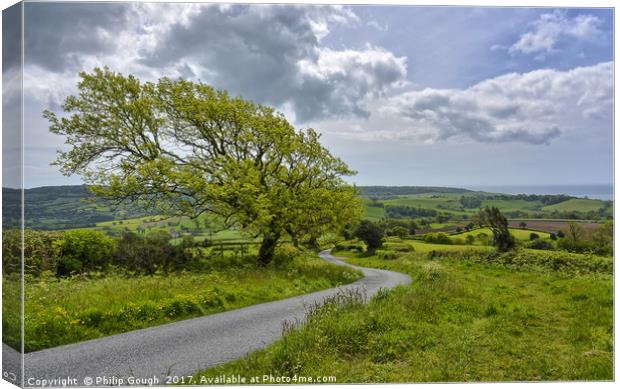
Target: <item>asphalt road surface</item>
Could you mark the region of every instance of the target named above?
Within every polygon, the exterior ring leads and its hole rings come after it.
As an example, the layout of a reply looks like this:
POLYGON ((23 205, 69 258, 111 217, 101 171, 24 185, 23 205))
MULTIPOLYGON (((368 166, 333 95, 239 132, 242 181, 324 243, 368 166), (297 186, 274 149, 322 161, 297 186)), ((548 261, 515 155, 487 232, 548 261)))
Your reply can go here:
MULTIPOLYGON (((70 386, 98 386, 143 384, 148 380, 157 385, 162 385, 177 377, 187 376, 209 367, 240 358, 255 350, 263 348, 281 337, 283 321, 302 320, 308 306, 318 303, 342 290, 363 289, 369 299, 381 288, 390 288, 411 282, 411 278, 405 274, 384 270, 351 266, 331 255, 329 251, 324 251, 319 254, 323 259, 336 264, 354 267, 362 271, 365 277, 347 285, 287 299, 254 305, 239 309, 120 334, 98 339, 27 353, 24 358, 25 386, 40 386, 51 383, 55 386, 62 386, 62 381, 50 381, 56 379, 71 379, 64 382, 70 386)), ((3 344, 3 356, 11 358, 20 356, 3 344)))

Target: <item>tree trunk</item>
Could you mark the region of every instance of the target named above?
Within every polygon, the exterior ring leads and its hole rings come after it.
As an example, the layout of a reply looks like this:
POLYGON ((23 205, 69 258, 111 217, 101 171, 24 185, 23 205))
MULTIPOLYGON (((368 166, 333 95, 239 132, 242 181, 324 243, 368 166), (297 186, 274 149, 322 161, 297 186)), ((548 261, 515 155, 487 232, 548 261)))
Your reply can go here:
POLYGON ((294 246, 294 247, 299 248, 299 241, 296 234, 295 234, 291 228, 287 228, 286 230, 290 237, 294 246))
POLYGON ((260 266, 266 266, 270 263, 273 258, 276 246, 278 241, 280 237, 280 233, 275 233, 271 232, 264 236, 260 247, 259 252, 258 262, 260 266))
POLYGON ((308 243, 308 247, 312 249, 316 249, 319 247, 318 243, 318 239, 315 235, 311 235, 307 243, 308 243))

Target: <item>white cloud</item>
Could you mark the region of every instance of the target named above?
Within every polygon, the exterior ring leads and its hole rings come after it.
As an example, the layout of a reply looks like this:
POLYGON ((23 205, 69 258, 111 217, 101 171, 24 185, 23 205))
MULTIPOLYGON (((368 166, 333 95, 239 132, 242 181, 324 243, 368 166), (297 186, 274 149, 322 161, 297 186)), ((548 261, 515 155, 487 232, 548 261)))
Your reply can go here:
POLYGON ((173 25, 150 52, 145 52, 142 63, 148 66, 171 69, 190 68, 195 72, 195 77, 214 85, 253 100, 279 107, 287 106, 293 111, 296 121, 304 122, 318 118, 349 116, 368 116, 366 102, 402 84, 406 77, 406 61, 383 48, 368 46, 357 50, 349 49, 338 50, 322 46, 321 42, 335 25, 356 25, 361 21, 351 10, 337 6, 299 6, 267 5, 225 7, 215 6, 203 7, 200 12, 191 16, 185 25, 173 25))
POLYGON ((378 21, 374 20, 371 20, 367 22, 366 25, 375 29, 378 31, 383 32, 387 32, 389 28, 387 24, 381 25, 378 21))
POLYGON ((32 31, 27 53, 26 78, 31 79, 33 96, 55 107, 60 103, 62 96, 75 89, 78 71, 89 71, 97 66, 108 66, 111 70, 134 74, 145 80, 154 80, 163 76, 200 80, 257 102, 290 109, 296 121, 303 122, 317 118, 368 115, 367 101, 384 95, 390 90, 403 84, 407 71, 405 59, 379 47, 369 46, 358 49, 329 49, 320 43, 336 25, 358 25, 361 21, 350 9, 338 6, 246 5, 140 3, 141 4, 76 6, 72 4, 37 4, 30 8, 29 24, 40 22, 32 31), (61 23, 57 33, 46 45, 38 44, 38 37, 51 29, 46 13, 57 15, 54 23, 61 23), (85 21, 78 23, 80 37, 73 37, 72 18, 85 21))
POLYGON ((338 124, 327 123, 324 128, 344 137, 369 140, 408 140, 431 143, 446 141, 457 143, 477 142, 488 143, 518 142, 528 144, 549 144, 556 138, 566 133, 577 133, 584 137, 594 136, 598 133, 607 134, 611 131, 613 99, 613 63, 603 63, 593 66, 577 68, 567 71, 539 70, 523 74, 512 73, 483 81, 467 89, 427 89, 402 93, 380 102, 368 121, 355 120, 338 124), (360 126, 365 130, 361 133, 360 126))
POLYGON ((347 50, 317 49, 317 57, 313 60, 304 59, 297 62, 299 83, 297 93, 301 96, 294 101, 295 110, 297 117, 305 120, 316 117, 327 117, 333 115, 340 115, 345 116, 350 113, 363 117, 370 116, 364 104, 370 100, 383 97, 391 90, 404 85, 407 71, 406 58, 394 56, 392 53, 380 48, 369 46, 362 50, 347 50))
POLYGON ((515 53, 544 55, 553 51, 560 40, 564 38, 583 40, 587 41, 596 39, 602 36, 603 32, 600 28, 602 24, 602 20, 595 16, 591 15, 579 15, 573 18, 569 18, 563 13, 559 11, 552 12, 541 15, 538 20, 532 23, 533 29, 521 35, 518 41, 513 44, 508 50, 511 55, 515 53))

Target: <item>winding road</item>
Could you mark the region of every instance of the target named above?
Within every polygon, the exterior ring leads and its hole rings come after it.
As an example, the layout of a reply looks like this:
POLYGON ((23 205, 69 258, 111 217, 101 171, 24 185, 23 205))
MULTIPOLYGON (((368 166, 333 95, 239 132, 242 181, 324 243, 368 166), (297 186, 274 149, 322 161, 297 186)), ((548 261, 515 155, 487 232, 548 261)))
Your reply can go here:
MULTIPOLYGON (((36 380, 50 380, 69 377, 73 379, 69 384, 83 386, 92 378, 92 385, 130 385, 132 378, 140 380, 157 378, 159 386, 165 383, 165 377, 190 375, 215 365, 240 358, 255 350, 263 348, 277 340, 281 335, 283 321, 303 320, 307 306, 324 301, 326 297, 334 295, 340 291, 361 288, 365 290, 367 298, 372 297, 380 288, 390 288, 411 282, 411 278, 407 275, 391 271, 359 267, 348 264, 331 255, 329 250, 319 253, 320 257, 335 264, 353 267, 362 271, 365 277, 348 285, 281 300, 246 307, 239 309, 120 334, 24 354, 25 386, 41 386, 36 380)), ((11 359, 4 362, 5 366, 20 357, 18 353, 3 344, 3 357, 11 359)))

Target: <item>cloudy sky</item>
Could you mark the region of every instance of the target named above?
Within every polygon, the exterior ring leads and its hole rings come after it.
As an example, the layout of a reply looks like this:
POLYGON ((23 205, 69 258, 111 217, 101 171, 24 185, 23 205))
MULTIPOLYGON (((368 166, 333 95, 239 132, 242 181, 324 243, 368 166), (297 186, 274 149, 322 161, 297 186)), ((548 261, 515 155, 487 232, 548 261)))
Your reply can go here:
MULTIPOLYGON (((298 127, 313 127, 323 134, 323 143, 359 173, 352 181, 360 185, 435 185, 452 186, 610 183, 613 179, 613 30, 611 9, 413 7, 397 6, 351 6, 235 5, 120 3, 76 4, 62 3, 25 3, 25 54, 24 79, 26 166, 26 187, 79 183, 79 177, 63 177, 50 164, 64 140, 48 133, 48 126, 40 113, 47 108, 58 111, 63 98, 75 92, 78 72, 104 66, 151 81, 163 76, 200 80, 252 100, 277 107, 298 127)), ((18 62, 4 59, 5 104, 11 104, 10 80, 18 73, 18 62)))

